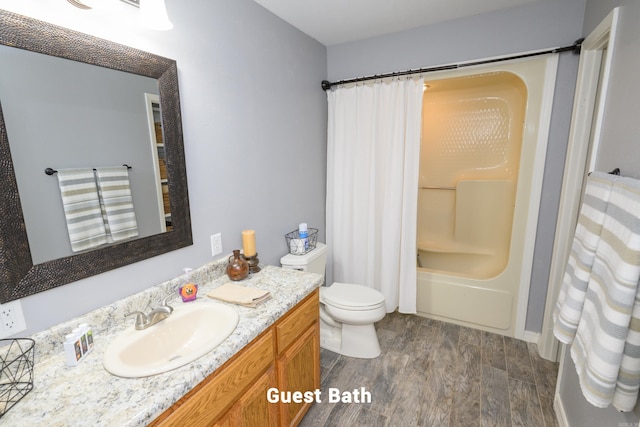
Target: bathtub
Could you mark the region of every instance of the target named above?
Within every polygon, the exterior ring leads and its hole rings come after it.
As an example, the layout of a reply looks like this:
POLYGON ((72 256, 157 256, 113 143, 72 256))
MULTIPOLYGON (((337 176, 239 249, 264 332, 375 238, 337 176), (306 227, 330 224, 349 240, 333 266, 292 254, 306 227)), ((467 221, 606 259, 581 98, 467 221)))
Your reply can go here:
POLYGON ((426 75, 423 111, 423 146, 421 154, 418 224, 417 314, 518 338, 526 338, 524 330, 537 223, 558 54, 460 69, 426 75))

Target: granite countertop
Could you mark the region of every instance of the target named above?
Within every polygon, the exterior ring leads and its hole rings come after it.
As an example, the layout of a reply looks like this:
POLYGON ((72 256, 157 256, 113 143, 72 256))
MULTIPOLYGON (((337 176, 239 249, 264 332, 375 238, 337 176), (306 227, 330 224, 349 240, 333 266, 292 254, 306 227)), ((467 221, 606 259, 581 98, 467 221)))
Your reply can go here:
MULTIPOLYGON (((115 426, 143 426, 149 423, 276 321, 322 283, 322 275, 266 266, 259 272, 242 281, 234 283, 271 291, 272 298, 256 308, 251 308, 219 302, 231 306, 238 312, 239 322, 234 332, 215 349, 193 362, 175 370, 144 378, 122 378, 111 375, 102 366, 103 355, 110 342, 122 331, 133 324, 134 318, 124 318, 124 314, 136 310, 148 311, 150 307, 156 306, 163 296, 181 284, 179 277, 34 335, 35 353, 34 388, 0 419, 2 426, 115 426), (95 347, 76 367, 66 367, 63 346, 64 336, 84 321, 92 327, 95 347)), ((198 300, 186 304, 198 304, 214 301, 205 296, 213 289, 230 281, 224 272, 227 260, 210 263, 192 272, 193 281, 199 285, 198 300)), ((169 302, 174 306, 184 303, 177 297, 169 302)))

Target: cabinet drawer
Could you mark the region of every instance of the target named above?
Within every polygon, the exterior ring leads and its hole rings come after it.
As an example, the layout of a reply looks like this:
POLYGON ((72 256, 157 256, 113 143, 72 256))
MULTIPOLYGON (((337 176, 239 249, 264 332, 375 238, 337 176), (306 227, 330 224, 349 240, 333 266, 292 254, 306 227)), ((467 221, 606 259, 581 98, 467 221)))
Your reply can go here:
POLYGON ((276 335, 277 351, 279 355, 306 330, 311 325, 319 319, 319 290, 317 289, 288 314, 276 324, 276 335))
POLYGON ((157 425, 166 426, 185 425, 208 425, 219 417, 233 404, 249 385, 253 383, 274 361, 273 344, 273 332, 270 330, 263 335, 241 352, 237 358, 219 368, 220 373, 215 373, 204 381, 166 412, 166 416, 157 425))

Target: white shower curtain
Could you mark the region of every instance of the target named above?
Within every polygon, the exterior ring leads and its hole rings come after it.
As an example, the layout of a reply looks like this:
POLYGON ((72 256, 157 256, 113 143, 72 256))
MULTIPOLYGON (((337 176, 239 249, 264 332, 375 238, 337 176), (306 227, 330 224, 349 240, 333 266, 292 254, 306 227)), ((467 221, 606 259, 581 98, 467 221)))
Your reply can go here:
POLYGON ((361 284, 377 289, 384 294, 388 313, 397 309, 404 313, 416 313, 416 229, 423 80, 415 78, 342 87, 328 93, 327 224, 327 240, 334 281, 361 284))

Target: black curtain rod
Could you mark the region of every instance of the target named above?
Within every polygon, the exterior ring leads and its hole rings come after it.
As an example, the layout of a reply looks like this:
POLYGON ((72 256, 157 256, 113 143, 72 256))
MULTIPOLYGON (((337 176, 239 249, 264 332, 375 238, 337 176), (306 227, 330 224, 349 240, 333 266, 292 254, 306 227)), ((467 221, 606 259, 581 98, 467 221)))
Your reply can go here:
POLYGON ((580 53, 582 43, 585 38, 582 38, 575 41, 573 45, 550 49, 505 57, 476 61, 459 64, 454 64, 422 68, 382 74, 378 74, 374 75, 342 80, 334 82, 330 82, 326 80, 322 80, 322 89, 325 91, 336 85, 352 83, 378 79, 416 74, 455 69, 504 61, 509 60, 519 59, 542 55, 546 54, 559 53, 567 51, 572 51, 576 54, 580 53))

